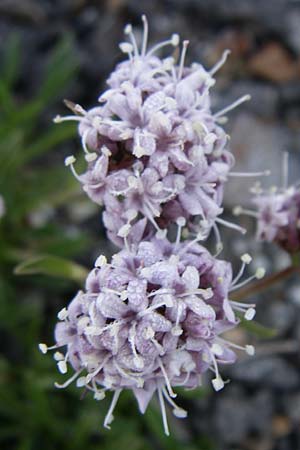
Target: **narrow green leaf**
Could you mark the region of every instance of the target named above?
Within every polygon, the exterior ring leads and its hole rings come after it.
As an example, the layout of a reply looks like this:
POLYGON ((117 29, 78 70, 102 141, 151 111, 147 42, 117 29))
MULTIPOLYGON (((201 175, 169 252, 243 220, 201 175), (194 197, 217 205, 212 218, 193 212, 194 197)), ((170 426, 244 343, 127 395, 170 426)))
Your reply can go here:
POLYGON ((299 252, 292 255, 292 265, 295 267, 299 267, 300 265, 300 254, 299 252))
POLYGON ((69 260, 52 255, 39 255, 34 257, 23 262, 15 267, 14 272, 17 275, 27 275, 40 274, 62 278, 72 280, 81 284, 83 283, 88 273, 87 269, 80 265, 69 260))
POLYGON ((276 336, 277 334, 277 330, 266 326, 262 325, 255 321, 247 321, 249 320, 244 319, 243 315, 237 312, 236 311, 236 315, 240 318, 240 326, 249 332, 261 338, 271 338, 276 336))
POLYGON ((20 53, 21 55, 20 36, 16 33, 11 33, 9 36, 5 45, 5 52, 1 66, 1 76, 8 87, 12 87, 17 78, 19 74, 20 62, 21 62, 20 53))

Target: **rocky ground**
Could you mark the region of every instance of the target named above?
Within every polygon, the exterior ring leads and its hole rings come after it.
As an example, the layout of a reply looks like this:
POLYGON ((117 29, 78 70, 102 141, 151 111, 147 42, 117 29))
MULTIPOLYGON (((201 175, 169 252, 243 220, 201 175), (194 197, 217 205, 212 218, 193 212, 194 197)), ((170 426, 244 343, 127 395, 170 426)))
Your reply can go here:
MULTIPOLYGON (((79 67, 78 77, 70 87, 69 98, 86 106, 92 106, 104 85, 104 80, 120 57, 117 44, 122 38, 123 27, 128 21, 140 28, 140 15, 146 12, 151 26, 151 41, 156 41, 176 32, 190 41, 188 61, 201 61, 207 67, 214 64, 226 47, 232 51, 229 61, 220 73, 215 91, 214 108, 218 110, 243 94, 250 93, 253 100, 231 113, 227 128, 231 135, 231 146, 237 160, 237 169, 255 170, 269 167, 273 173, 267 183, 275 183, 280 174, 282 150, 290 150, 290 180, 294 181, 299 174, 300 148, 300 0, 151 0, 94 0, 1 0, 0 5, 0 50, 4 48, 11 32, 22 36, 22 75, 16 87, 20 100, 28 98, 40 82, 46 62, 53 46, 65 36, 72 37, 74 51, 79 67)), ((265 324, 277 328, 279 334, 275 339, 258 343, 257 356, 245 358, 228 371, 228 376, 232 381, 221 393, 208 395, 194 402, 188 429, 194 435, 201 432, 214 436, 218 450, 300 450, 300 288, 298 279, 293 279, 261 296, 258 301, 258 318, 265 324)), ((233 251, 238 254, 250 249, 257 255, 258 261, 266 264, 270 271, 284 267, 289 262, 282 252, 237 238, 234 242, 233 251)), ((250 182, 242 180, 233 180, 227 190, 227 206, 248 202, 250 182)), ((65 109, 57 102, 56 110, 48 111, 46 121, 65 109)), ((246 336, 239 334, 236 338, 242 342, 246 336)))

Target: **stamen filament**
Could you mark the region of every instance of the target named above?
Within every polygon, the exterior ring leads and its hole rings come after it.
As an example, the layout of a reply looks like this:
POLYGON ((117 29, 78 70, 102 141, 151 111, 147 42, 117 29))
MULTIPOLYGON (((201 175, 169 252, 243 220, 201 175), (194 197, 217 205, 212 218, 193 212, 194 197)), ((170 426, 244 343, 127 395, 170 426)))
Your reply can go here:
POLYGON ((212 116, 216 119, 223 116, 225 114, 230 111, 234 109, 241 104, 251 99, 251 96, 249 95, 245 95, 243 96, 228 106, 224 108, 212 116))
POLYGON ((209 73, 212 77, 225 63, 227 59, 231 52, 229 49, 226 49, 223 53, 219 61, 213 66, 209 72, 209 73))

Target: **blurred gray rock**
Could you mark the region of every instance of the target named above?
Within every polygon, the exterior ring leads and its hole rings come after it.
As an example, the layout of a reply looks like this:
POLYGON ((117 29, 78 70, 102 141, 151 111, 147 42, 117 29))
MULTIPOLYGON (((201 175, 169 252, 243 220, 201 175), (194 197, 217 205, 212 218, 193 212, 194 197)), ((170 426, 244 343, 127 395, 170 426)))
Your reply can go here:
POLYGON ((274 388, 286 391, 293 389, 300 388, 300 372, 283 359, 276 356, 262 356, 260 357, 255 357, 238 362, 235 366, 233 366, 230 372, 233 379, 255 385, 264 386, 270 388, 274 388))

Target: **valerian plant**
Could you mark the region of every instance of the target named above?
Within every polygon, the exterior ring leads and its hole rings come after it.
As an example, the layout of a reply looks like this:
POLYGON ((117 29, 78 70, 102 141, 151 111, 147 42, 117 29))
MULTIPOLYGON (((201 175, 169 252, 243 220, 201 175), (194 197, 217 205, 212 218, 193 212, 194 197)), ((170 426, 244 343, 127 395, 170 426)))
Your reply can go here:
MULTIPOLYGON (((222 219, 224 186, 230 176, 242 176, 246 174, 233 172, 234 158, 228 147, 228 137, 222 126, 225 114, 249 98, 247 94, 217 113, 211 111, 210 90, 215 82, 214 75, 226 60, 229 51, 225 51, 220 61, 209 71, 200 64, 185 65, 188 41, 183 42, 178 62, 173 56, 159 58, 159 51, 165 47, 177 48, 181 44, 177 33, 168 40, 148 49, 148 22, 143 15, 144 34, 140 48, 130 25, 124 28, 129 41, 120 43, 120 50, 129 57, 117 66, 108 79, 108 89, 100 95, 98 104, 89 110, 67 100, 66 104, 73 112, 67 117, 56 116, 55 122, 77 121, 87 169, 79 175, 74 167, 76 159, 72 154, 65 161, 91 200, 103 207, 103 219, 109 239, 122 249, 108 261, 104 255, 99 256, 85 282, 85 290, 79 291, 69 305, 59 312, 54 346, 38 345, 43 354, 52 349, 60 372, 66 374, 71 366, 74 371, 64 384, 55 384, 61 389, 75 382, 78 387, 92 392, 96 400, 101 400, 111 390, 112 400, 103 425, 109 429, 121 390, 132 390, 137 400, 140 411, 144 413, 153 395, 158 395, 165 433, 169 434, 165 403, 170 405, 176 418, 186 417, 187 412, 175 403, 176 387, 195 388, 201 386, 203 373, 213 372, 212 386, 218 392, 225 384, 220 373, 219 365, 235 363, 235 349, 244 349, 249 356, 254 354, 253 345, 242 347, 222 337, 222 333, 238 326, 241 320, 251 321, 255 314, 255 305, 242 303, 231 297, 250 280, 264 277, 264 268, 259 268, 251 278, 243 279, 244 268, 252 261, 250 255, 244 254, 239 272, 234 276, 231 263, 217 258, 222 249, 219 226, 224 225, 244 232, 243 228, 222 219), (212 229, 216 239, 216 254, 211 254, 204 245, 212 229)), ((249 175, 266 175, 266 171, 249 175)))

